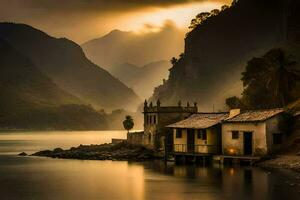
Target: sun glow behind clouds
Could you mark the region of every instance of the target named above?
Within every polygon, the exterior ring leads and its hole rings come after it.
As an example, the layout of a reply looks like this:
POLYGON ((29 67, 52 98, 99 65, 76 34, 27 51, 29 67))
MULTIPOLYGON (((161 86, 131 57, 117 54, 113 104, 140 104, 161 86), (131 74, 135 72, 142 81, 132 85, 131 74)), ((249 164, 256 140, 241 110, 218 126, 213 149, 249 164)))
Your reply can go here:
POLYGON ((205 2, 201 3, 192 3, 184 5, 165 8, 154 8, 145 10, 141 12, 132 13, 128 15, 120 25, 120 29, 124 30, 140 32, 154 31, 159 31, 159 27, 162 27, 165 22, 166 21, 170 20, 174 22, 177 27, 186 29, 191 21, 198 13, 206 11, 210 11, 216 8, 220 9, 219 8, 224 4, 215 2, 205 2))

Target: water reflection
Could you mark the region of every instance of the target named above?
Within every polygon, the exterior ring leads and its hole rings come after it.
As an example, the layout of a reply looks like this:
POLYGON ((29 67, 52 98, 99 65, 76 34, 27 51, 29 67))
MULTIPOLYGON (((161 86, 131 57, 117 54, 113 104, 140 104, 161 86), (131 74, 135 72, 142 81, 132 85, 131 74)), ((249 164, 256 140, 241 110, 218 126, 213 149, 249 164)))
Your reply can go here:
MULTIPOLYGON (((154 195, 149 191, 154 191, 157 189, 165 192, 155 197, 158 199, 167 199, 170 195, 176 199, 202 199, 206 200, 221 199, 248 199, 263 200, 296 199, 300 190, 300 187, 291 187, 285 183, 286 178, 276 173, 271 173, 257 168, 245 167, 224 167, 220 165, 206 166, 192 166, 176 165, 172 163, 165 164, 162 162, 154 162, 150 163, 144 164, 145 169, 166 175, 169 175, 172 181, 158 184, 153 181, 148 181, 145 185, 149 193, 146 193, 146 199, 150 199, 154 195)), ((292 176, 294 175, 289 173, 285 176, 292 176)))
POLYGON ((112 137, 121 137, 127 135, 122 132, 114 132, 110 134, 106 132, 88 132, 76 133, 72 132, 68 134, 52 133, 43 134, 39 133, 32 133, 26 138, 26 133, 14 134, 0 134, 0 199, 11 200, 37 200, 41 199, 54 200, 92 200, 96 199, 107 200, 191 200, 195 199, 206 200, 246 200, 250 199, 261 200, 289 200, 298 199, 300 184, 293 187, 286 183, 286 178, 294 174, 285 174, 271 173, 255 168, 223 167, 219 165, 208 166, 180 165, 158 161, 142 163, 119 162, 113 161, 88 161, 53 159, 33 157, 19 157, 11 155, 3 155, 3 153, 11 153, 24 151, 24 147, 34 150, 43 149, 64 145, 63 147, 74 146, 84 143, 98 143, 109 142, 112 137))

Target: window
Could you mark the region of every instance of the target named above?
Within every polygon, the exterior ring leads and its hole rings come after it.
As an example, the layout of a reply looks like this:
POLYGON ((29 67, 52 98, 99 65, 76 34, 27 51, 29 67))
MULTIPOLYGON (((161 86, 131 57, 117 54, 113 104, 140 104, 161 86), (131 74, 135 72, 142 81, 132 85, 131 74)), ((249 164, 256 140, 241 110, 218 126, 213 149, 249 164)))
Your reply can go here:
POLYGON ((156 124, 156 116, 152 116, 154 117, 154 122, 152 123, 156 124))
POLYGON ((282 133, 276 133, 274 134, 273 135, 273 143, 274 145, 278 145, 282 144, 283 140, 283 136, 282 133))
POLYGON ((150 120, 149 124, 152 124, 152 116, 151 115, 149 116, 150 120))
POLYGON ((182 130, 181 129, 177 129, 176 132, 176 138, 182 138, 182 130))
POLYGON ((239 131, 232 131, 232 139, 239 139, 239 131))
POLYGON ((200 129, 202 130, 198 130, 197 135, 197 137, 198 139, 207 140, 207 133, 206 129, 200 129))
POLYGON ((149 124, 150 123, 149 120, 149 116, 147 114, 146 119, 146 123, 149 124))

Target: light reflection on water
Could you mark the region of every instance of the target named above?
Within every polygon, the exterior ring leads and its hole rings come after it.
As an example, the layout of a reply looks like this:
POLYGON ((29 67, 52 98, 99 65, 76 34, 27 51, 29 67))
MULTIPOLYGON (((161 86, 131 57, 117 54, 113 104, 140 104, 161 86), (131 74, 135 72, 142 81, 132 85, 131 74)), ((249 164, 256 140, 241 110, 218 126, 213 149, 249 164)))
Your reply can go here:
POLYGON ((110 143, 112 138, 126 139, 126 131, 37 131, 35 132, 0 132, 0 154, 17 154, 24 151, 28 153, 33 153, 37 151, 48 149, 53 149, 59 147, 65 149, 82 144, 95 144, 110 143))
MULTIPOLYGON (((204 200, 246 200, 250 199, 263 200, 281 200, 298 199, 299 186, 291 187, 287 185, 284 177, 276 173, 271 173, 255 168, 244 168, 222 167, 218 165, 214 165, 209 167, 176 165, 173 163, 166 163, 159 161, 140 163, 136 163, 113 161, 88 161, 55 159, 32 157, 19 157, 12 155, 0 155, 0 199, 11 200, 11 199, 32 200, 47 199, 60 200, 91 200, 95 199, 106 200, 191 200, 199 199, 204 200)), ((10 138, 6 135, 4 139, 0 135, 0 150, 4 140, 7 145, 6 150, 10 148, 14 151, 23 145, 23 139, 15 135, 11 135, 10 138), (13 141, 18 141, 15 145, 13 141), (14 140, 8 140, 14 137, 14 140)), ((109 141, 112 137, 108 134, 105 136, 94 136, 100 133, 84 133, 92 136, 83 135, 83 138, 95 138, 86 140, 84 139, 80 140, 80 135, 73 140, 67 139, 67 145, 85 143, 81 141, 100 141, 101 139, 109 141)), ((54 141, 59 141, 54 146, 58 146, 62 141, 53 136, 57 133, 52 133, 52 140, 46 135, 44 140, 42 135, 28 137, 38 139, 34 142, 41 141, 48 141, 43 144, 49 145, 54 141)), ((121 132, 117 133, 112 133, 113 137, 125 134, 121 132)), ((63 136, 59 135, 58 137, 68 138, 70 136, 63 136)), ((41 148, 32 146, 30 149, 41 148)), ((25 135, 20 134, 22 138, 25 135)), ((29 143, 33 141, 27 140, 29 143)))

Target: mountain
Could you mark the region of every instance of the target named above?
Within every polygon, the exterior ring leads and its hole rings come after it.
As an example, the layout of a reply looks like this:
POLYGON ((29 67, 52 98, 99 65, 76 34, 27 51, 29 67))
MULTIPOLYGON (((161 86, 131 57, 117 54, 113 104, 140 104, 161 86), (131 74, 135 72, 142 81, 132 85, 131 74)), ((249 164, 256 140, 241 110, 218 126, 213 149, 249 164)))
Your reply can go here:
POLYGON ((170 70, 170 75, 167 81, 156 89, 151 100, 161 99, 161 101, 167 104, 176 103, 180 100, 185 101, 198 101, 201 110, 211 111, 213 108, 220 110, 225 108, 224 102, 227 97, 236 95, 240 95, 243 87, 240 80, 242 71, 243 73, 247 61, 254 57, 262 55, 269 50, 275 47, 281 47, 293 53, 292 49, 299 49, 300 18, 298 10, 300 9, 299 1, 295 0, 239 0, 231 7, 222 11, 216 16, 210 17, 187 34, 185 41, 185 48, 183 57, 179 59, 170 70))
POLYGON ((50 79, 37 69, 30 59, 23 55, 5 41, 0 39, 0 124, 0 128, 5 128, 10 129, 14 128, 23 129, 94 129, 102 129, 107 127, 105 119, 99 114, 91 108, 80 104, 83 104, 78 98, 62 90, 50 79))
POLYGON ((183 44, 184 32, 178 29, 172 23, 167 23, 156 32, 140 33, 126 32, 115 30, 104 36, 96 39, 91 40, 81 45, 83 48, 88 58, 89 58, 98 65, 103 67, 108 70, 109 70, 113 67, 121 65, 125 63, 130 63, 137 66, 142 66, 155 61, 164 60, 170 60, 175 55, 179 55, 183 49, 183 44))
POLYGON ((129 63, 125 63, 121 65, 114 67, 110 69, 111 74, 116 77, 128 86, 133 89, 138 96, 144 99, 148 99, 153 93, 153 89, 163 82, 164 79, 167 79, 169 73, 170 63, 167 61, 159 61, 153 62, 148 64, 141 67, 136 66, 129 63))
POLYGON ((118 108, 125 108, 133 110, 140 102, 140 100, 134 92, 118 80, 112 76, 106 71, 94 64, 86 58, 80 46, 73 42, 65 38, 54 38, 39 30, 24 24, 0 23, 0 38, 8 42, 22 54, 29 58, 38 69, 57 84, 60 88, 81 99, 86 104, 90 104, 97 108, 103 108, 106 110, 110 110, 118 108))

